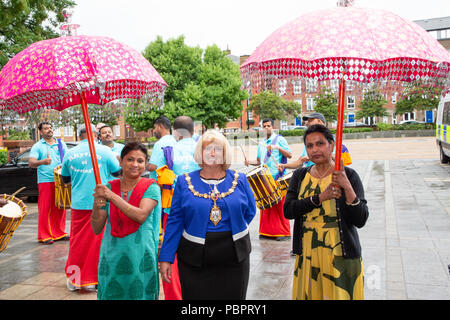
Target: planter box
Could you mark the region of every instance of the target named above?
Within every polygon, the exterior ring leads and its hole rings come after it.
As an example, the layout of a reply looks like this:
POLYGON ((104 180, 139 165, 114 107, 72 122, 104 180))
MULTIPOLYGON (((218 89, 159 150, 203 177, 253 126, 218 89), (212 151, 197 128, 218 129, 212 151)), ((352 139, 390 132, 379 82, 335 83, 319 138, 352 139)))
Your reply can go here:
POLYGON ((34 142, 33 140, 3 140, 3 145, 9 149, 15 149, 24 148, 28 148, 33 146, 34 142))

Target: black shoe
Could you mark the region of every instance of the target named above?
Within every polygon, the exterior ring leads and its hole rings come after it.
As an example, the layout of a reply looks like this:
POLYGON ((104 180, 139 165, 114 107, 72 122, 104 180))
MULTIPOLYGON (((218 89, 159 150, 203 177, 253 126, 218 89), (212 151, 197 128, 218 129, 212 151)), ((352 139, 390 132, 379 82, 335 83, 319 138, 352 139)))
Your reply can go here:
POLYGON ((290 240, 291 237, 289 236, 285 236, 281 237, 277 237, 276 240, 279 241, 286 241, 290 240))
POLYGON ((70 236, 68 235, 65 236, 55 241, 69 241, 70 240, 70 236))
POLYGON ((52 239, 47 239, 49 240, 41 241, 41 243, 45 245, 49 245, 54 243, 54 240, 52 239))

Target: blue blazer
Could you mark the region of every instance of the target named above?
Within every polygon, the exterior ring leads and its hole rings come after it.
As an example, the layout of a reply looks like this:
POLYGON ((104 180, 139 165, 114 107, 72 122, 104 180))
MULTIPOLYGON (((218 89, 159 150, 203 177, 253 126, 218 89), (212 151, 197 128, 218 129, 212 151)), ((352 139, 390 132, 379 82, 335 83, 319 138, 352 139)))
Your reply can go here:
MULTIPOLYGON (((181 240, 195 251, 197 254, 192 253, 191 260, 201 259, 207 233, 209 226, 209 215, 212 204, 212 200, 194 196, 192 192, 188 189, 188 184, 184 175, 180 175, 176 184, 172 201, 171 210, 168 218, 163 242, 159 257, 159 261, 173 262, 181 240)), ((235 246, 238 259, 240 261, 246 257, 251 251, 248 226, 255 215, 256 211, 255 198, 244 173, 239 173, 238 184, 233 193, 223 199, 217 200, 217 204, 222 212, 222 216, 228 215, 229 228, 231 232, 235 246)), ((200 174, 200 170, 190 172, 191 182, 195 190, 202 194, 211 192, 210 186, 201 181, 200 174)), ((227 192, 232 185, 234 178, 234 171, 227 169, 225 180, 217 186, 219 192, 227 192)), ((201 261, 190 261, 196 265, 201 265, 201 261)))

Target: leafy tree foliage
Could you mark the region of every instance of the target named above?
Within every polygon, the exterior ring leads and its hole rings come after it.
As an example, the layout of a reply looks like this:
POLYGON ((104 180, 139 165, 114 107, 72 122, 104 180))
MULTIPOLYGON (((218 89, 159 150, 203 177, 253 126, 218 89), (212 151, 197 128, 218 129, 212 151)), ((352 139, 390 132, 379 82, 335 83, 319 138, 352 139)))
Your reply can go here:
POLYGON ((369 88, 364 94, 364 98, 361 102, 359 106, 362 109, 356 112, 356 118, 359 119, 371 117, 381 117, 389 115, 384 107, 383 107, 387 102, 384 97, 381 93, 376 87, 369 88))
POLYGON ((315 102, 314 111, 318 112, 323 114, 327 123, 327 124, 337 120, 338 108, 338 98, 336 94, 330 89, 323 86, 319 94, 314 98, 315 102))
POLYGON ((76 3, 71 0, 10 0, 8 1, 0 1, 0 67, 2 67, 16 54, 35 42, 46 39, 54 38, 59 35, 55 30, 59 23, 65 20, 61 12, 63 9, 73 7, 76 3))
POLYGON ((217 124, 222 128, 232 118, 238 118, 243 107, 241 101, 247 99, 247 92, 240 89, 242 85, 240 75, 239 66, 235 65, 215 44, 203 50, 198 47, 189 47, 184 42, 184 35, 164 42, 159 35, 156 40, 149 44, 143 54, 155 68, 169 85, 164 96, 164 106, 153 105, 147 106, 137 106, 135 101, 128 109, 126 120, 136 131, 147 130, 152 127, 155 119, 163 114, 172 120, 181 115, 188 115, 196 121, 201 121, 206 128, 210 128, 217 124), (141 115, 131 111, 134 107, 147 109, 141 115))
POLYGON ((276 120, 287 120, 287 117, 292 116, 296 117, 297 115, 301 114, 301 105, 293 101, 286 100, 276 95, 271 91, 267 90, 253 96, 253 97, 247 110, 252 111, 256 113, 260 116, 260 119, 269 118, 276 120))
POLYGON ((397 114, 401 114, 409 112, 413 112, 415 110, 431 110, 438 107, 439 102, 442 91, 442 87, 433 85, 426 84, 422 82, 418 81, 414 81, 407 84, 403 92, 401 100, 397 102, 395 110, 397 114))

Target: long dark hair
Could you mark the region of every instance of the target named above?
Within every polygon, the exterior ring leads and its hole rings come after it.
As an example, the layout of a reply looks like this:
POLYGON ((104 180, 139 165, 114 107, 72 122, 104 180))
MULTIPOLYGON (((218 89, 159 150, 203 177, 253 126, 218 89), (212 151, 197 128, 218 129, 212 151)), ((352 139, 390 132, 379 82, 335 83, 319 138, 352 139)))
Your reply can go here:
POLYGON ((325 126, 321 124, 316 124, 307 128, 303 137, 305 146, 306 144, 306 138, 309 134, 317 132, 323 134, 323 135, 330 144, 335 141, 333 135, 329 129, 325 126))
POLYGON ((138 142, 128 142, 124 147, 121 152, 120 158, 121 157, 122 161, 126 155, 130 152, 136 150, 138 150, 144 153, 147 162, 148 158, 148 150, 142 143, 138 142))

